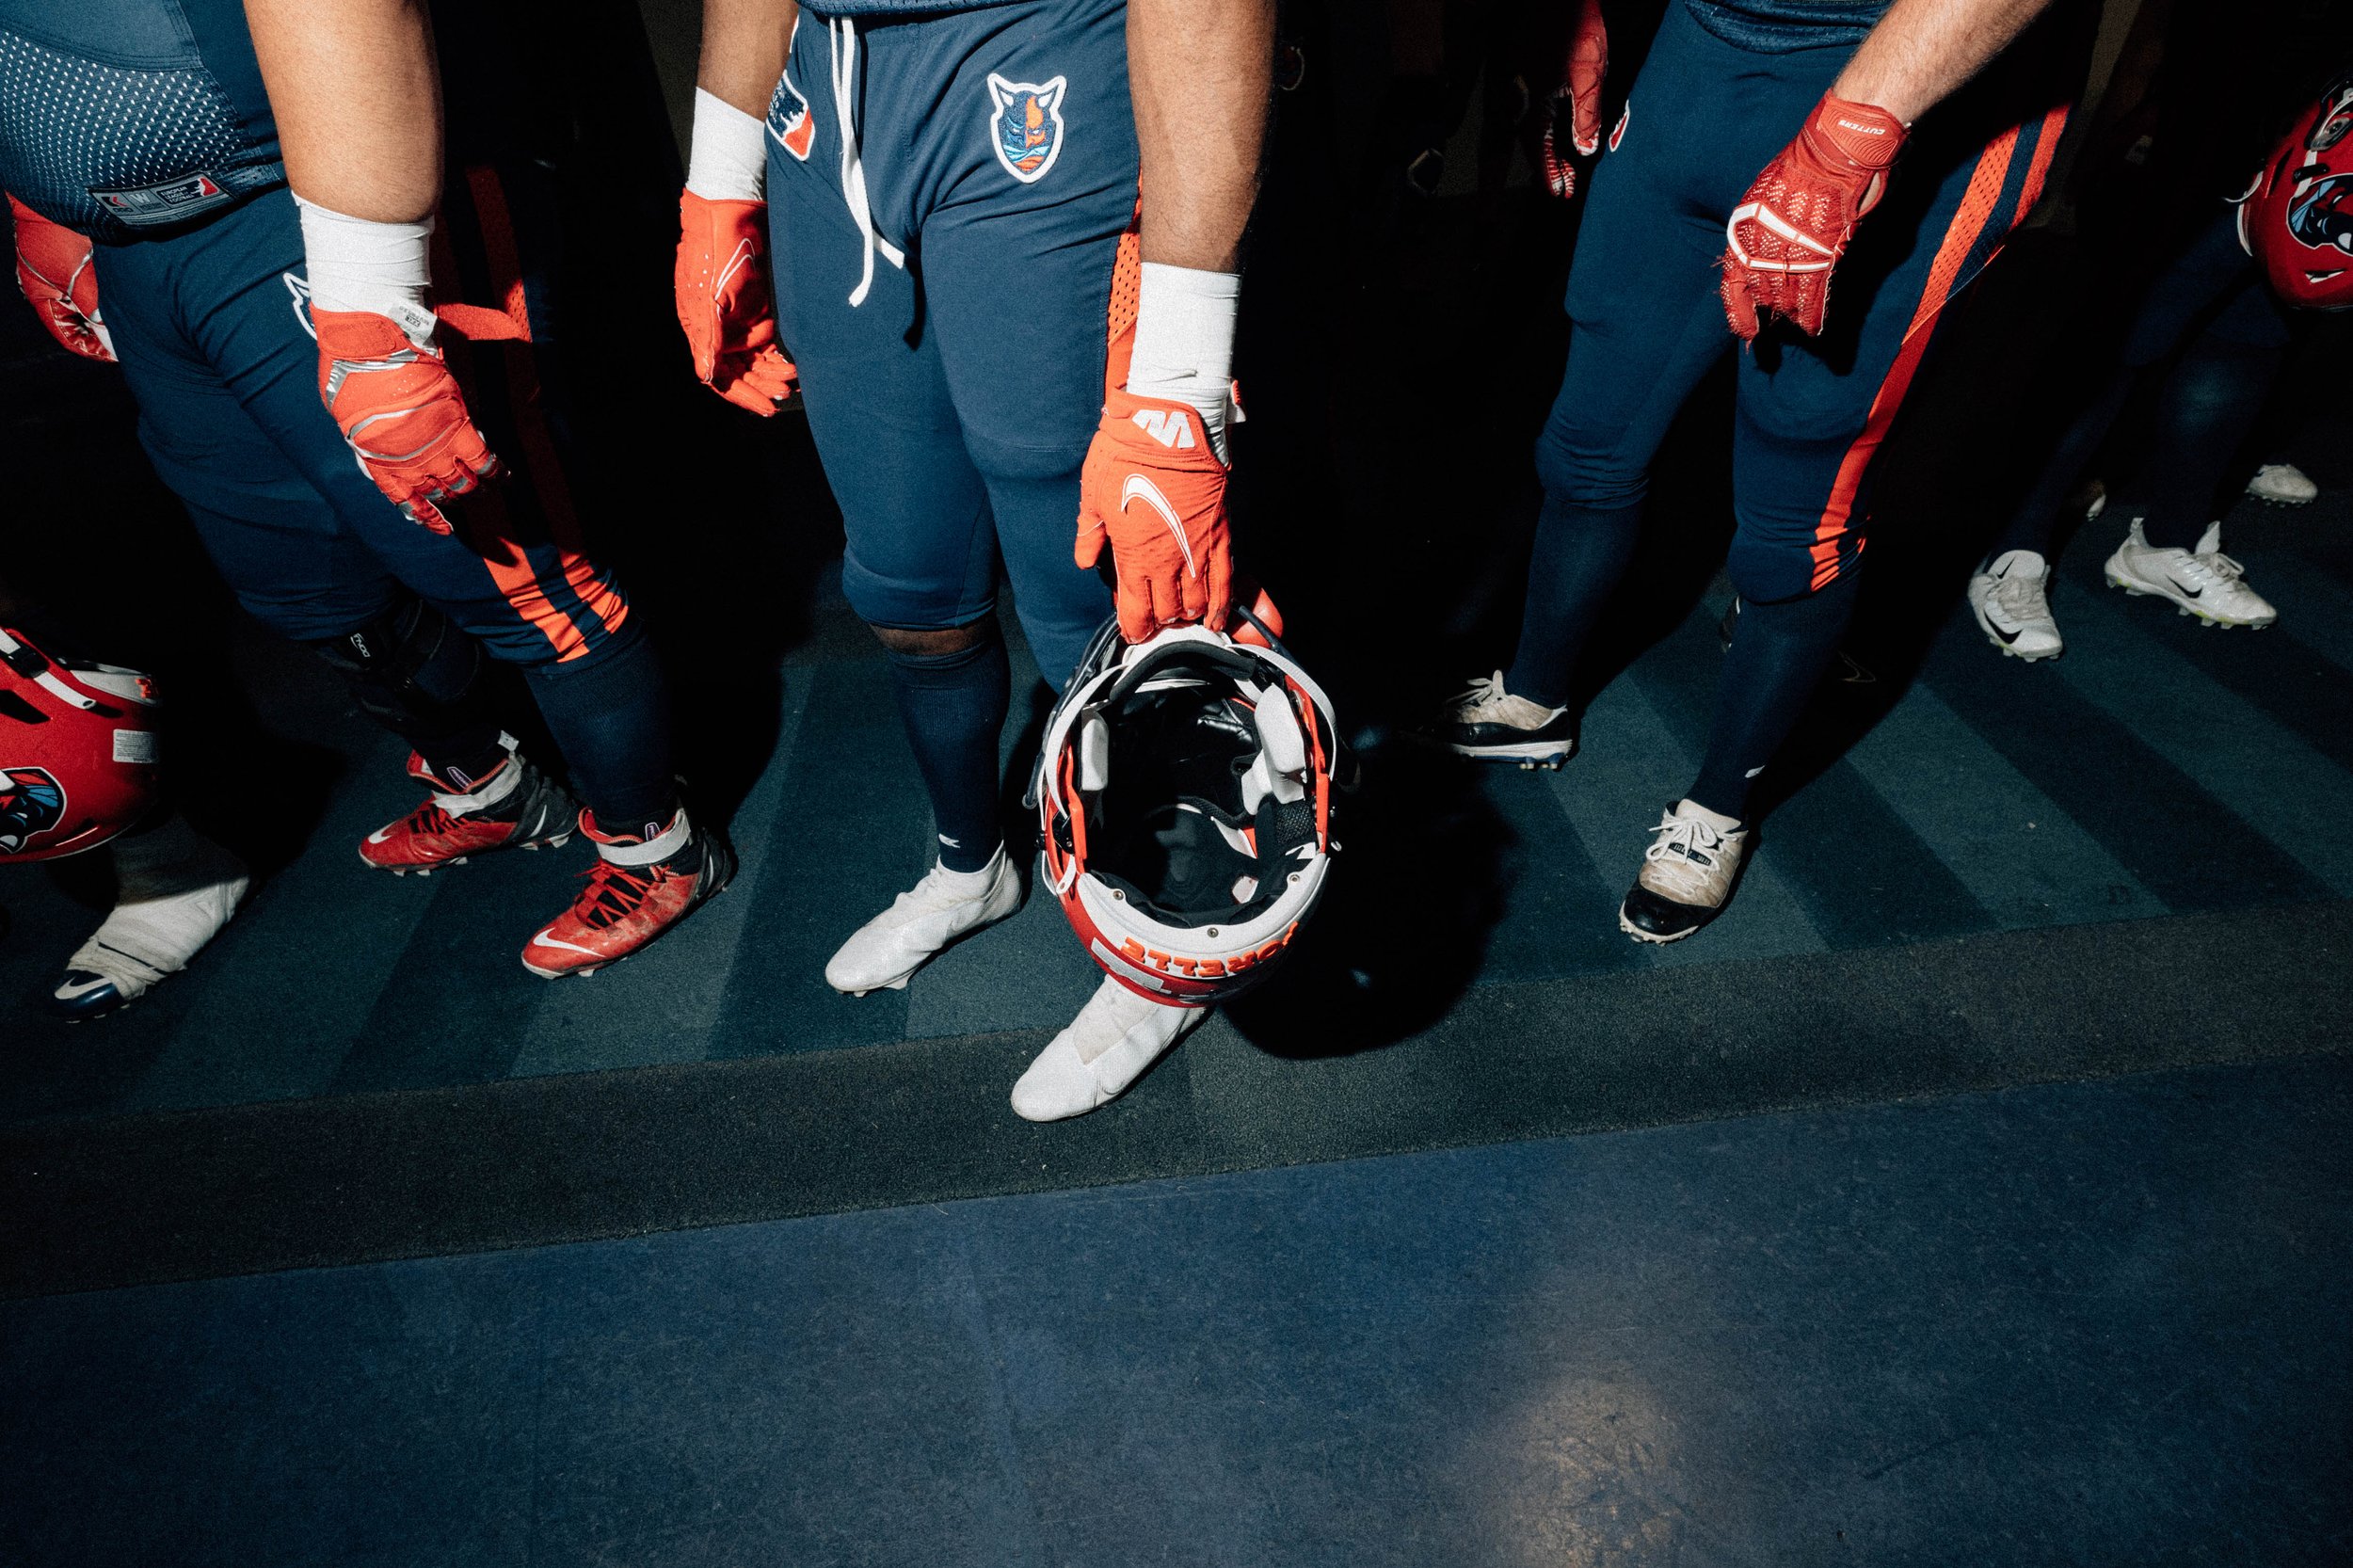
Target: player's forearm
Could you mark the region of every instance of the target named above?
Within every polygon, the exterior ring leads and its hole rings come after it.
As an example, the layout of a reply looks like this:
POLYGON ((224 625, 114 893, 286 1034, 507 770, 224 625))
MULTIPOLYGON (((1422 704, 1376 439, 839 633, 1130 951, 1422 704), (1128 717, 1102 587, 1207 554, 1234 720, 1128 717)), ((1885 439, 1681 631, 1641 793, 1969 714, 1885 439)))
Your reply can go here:
POLYGON ((277 124, 292 188, 307 200, 350 216, 386 223, 411 223, 430 216, 439 199, 442 145, 438 71, 428 16, 423 0, 247 0, 248 18, 277 124))
POLYGON ((1142 243, 1144 261, 1200 270, 1228 272, 1238 269, 1241 243, 1257 194, 1272 84, 1275 0, 1128 0, 1128 20, 1130 85, 1140 146, 1140 182, 1144 212, 1142 243))
POLYGON ((1831 91, 1842 100, 1878 106, 1908 125, 1959 88, 2010 43, 2052 0, 1897 0, 1845 68, 1831 91))
POLYGON ((703 0, 703 24, 697 86, 744 113, 763 118, 786 63, 787 48, 798 12, 797 0, 703 0))

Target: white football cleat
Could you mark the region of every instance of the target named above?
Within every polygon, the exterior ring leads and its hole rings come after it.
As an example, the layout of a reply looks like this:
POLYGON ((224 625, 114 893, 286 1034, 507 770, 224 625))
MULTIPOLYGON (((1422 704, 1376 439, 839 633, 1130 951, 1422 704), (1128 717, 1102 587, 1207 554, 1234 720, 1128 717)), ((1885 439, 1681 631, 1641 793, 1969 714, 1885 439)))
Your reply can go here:
POLYGON ((1684 939, 1716 918, 1729 902, 1748 850, 1752 831, 1737 820, 1716 813, 1687 798, 1663 812, 1634 885, 1623 903, 1619 916, 1621 930, 1639 942, 1663 944, 1684 939))
POLYGON ((173 972, 183 969, 231 919, 250 886, 250 872, 235 854, 199 836, 176 814, 167 824, 134 838, 116 839, 111 847, 118 876, 117 904, 94 935, 72 954, 49 1003, 54 1014, 77 1021, 108 1014, 135 1000, 173 972))
POLYGON ((1001 843, 987 866, 975 872, 955 872, 936 863, 925 877, 852 936, 828 961, 824 975, 832 988, 856 997, 884 988, 904 988, 914 972, 953 942, 1014 914, 1023 901, 1022 882, 1001 843))
POLYGON ((2293 464, 2263 464, 2247 486, 2247 494, 2268 504, 2295 506, 2310 504, 2317 498, 2319 491, 2316 484, 2293 464))
POLYGON ((2195 616, 2210 626, 2264 628, 2277 620, 2276 610, 2244 583, 2241 564, 2220 552, 2220 522, 2211 523, 2194 550, 2151 547, 2145 540, 2140 520, 2135 520, 2124 541, 2105 564, 2107 584, 2136 596, 2152 595, 2171 600, 2183 615, 2195 616))
POLYGON ((2004 654, 2031 662, 2057 656, 2065 647, 2046 600, 2051 568, 2040 553, 2023 549, 2007 552, 1993 561, 1986 570, 1973 577, 1968 586, 1968 598, 1975 618, 1987 636, 2004 654))
POLYGON ((1202 1021, 1209 1009, 1176 1007, 1145 999, 1107 976, 1076 1017, 1043 1050, 1012 1089, 1011 1103, 1017 1114, 1034 1123, 1065 1119, 1087 1113, 1125 1092, 1144 1070, 1202 1021))

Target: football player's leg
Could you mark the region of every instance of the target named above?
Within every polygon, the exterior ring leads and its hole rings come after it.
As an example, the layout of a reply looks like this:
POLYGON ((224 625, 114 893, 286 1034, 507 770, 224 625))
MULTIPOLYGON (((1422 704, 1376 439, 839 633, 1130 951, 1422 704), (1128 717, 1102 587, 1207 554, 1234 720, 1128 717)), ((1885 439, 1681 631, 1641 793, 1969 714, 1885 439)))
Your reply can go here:
POLYGON ((1732 74, 1718 58, 1725 48, 1672 8, 1593 181, 1565 301, 1571 341, 1563 380, 1535 450, 1543 495, 1517 649, 1499 684, 1502 693, 1554 715, 1568 701, 1576 660, 1632 555, 1640 526, 1649 464, 1675 414, 1700 379, 1732 346, 1714 306, 1721 232, 1701 191, 1711 174, 1742 152, 1724 144, 1723 123, 1740 116, 1692 113, 1691 104, 1723 100, 1732 74))
POLYGON ((496 848, 560 841, 570 831, 572 808, 559 786, 516 760, 484 685, 484 647, 438 606, 420 599, 396 579, 208 365, 145 351, 148 342, 135 326, 125 369, 142 407, 142 438, 161 474, 181 497, 208 553, 248 613, 289 638, 311 648, 342 676, 359 707, 409 743, 409 772, 434 792, 418 808, 367 836, 359 848, 364 861, 388 870, 425 872, 496 848))
MULTIPOLYGON (((1009 668, 995 617, 999 561, 987 488, 966 454, 923 302, 907 272, 879 264, 857 307, 847 302, 861 281, 865 244, 842 206, 830 104, 806 107, 787 82, 778 91, 791 115, 772 115, 769 189, 780 329, 797 365, 812 435, 844 520, 844 596, 883 643, 898 704, 932 804, 939 858, 918 884, 852 935, 825 967, 828 983, 849 994, 901 986, 937 952, 1018 908, 1022 884, 1002 843, 998 739, 1008 706, 1009 668)), ((809 70, 805 55, 816 38, 818 80, 824 70, 823 29, 803 27, 793 78, 809 70)))
POLYGON ((1976 276, 2037 195, 2057 120, 1998 136, 1990 146, 1923 151, 1906 208, 1882 212, 1849 256, 1842 298, 1850 307, 1820 340, 1779 341, 1776 354, 1743 354, 1737 362, 1734 454, 1736 535, 1726 568, 1743 605, 1719 683, 1707 750, 1691 791, 1668 810, 1619 916, 1622 929, 1641 942, 1677 941, 1711 920, 1729 902, 1750 845, 1753 786, 1795 726, 1833 660, 1853 611, 1874 460, 1913 385, 1946 305, 1976 276))
POLYGON ((1112 595, 1096 571, 1073 565, 1082 465, 1102 412, 1109 307, 1117 243, 1136 210, 1137 152, 1127 79, 1124 8, 1111 0, 1060 0, 1021 8, 1010 26, 980 28, 948 91, 948 101, 970 111, 940 150, 933 179, 955 195, 927 218, 923 267, 929 316, 967 452, 984 481, 1016 610, 1043 677, 1059 692, 1112 608, 1112 595), (1009 104, 1037 103, 1034 170, 1000 145, 1010 83, 1009 104))

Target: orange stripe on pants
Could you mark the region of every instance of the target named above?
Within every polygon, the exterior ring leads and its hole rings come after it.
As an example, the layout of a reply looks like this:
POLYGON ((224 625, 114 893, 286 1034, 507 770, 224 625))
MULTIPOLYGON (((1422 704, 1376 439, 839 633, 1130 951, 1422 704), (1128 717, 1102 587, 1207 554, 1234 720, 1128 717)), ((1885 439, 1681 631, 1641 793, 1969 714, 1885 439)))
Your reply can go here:
MULTIPOLYGON (((1897 353, 1877 392, 1863 429, 1844 455, 1810 551, 1813 565, 1811 588, 1817 592, 1837 575, 1840 550, 1864 477, 1900 408, 1932 335, 1929 329, 1945 304, 1965 262, 1988 226, 1997 218, 1996 209, 2015 152, 2019 132, 2015 126, 1989 144, 1977 162, 1962 200, 1933 261, 1927 282, 1897 353)), ((2037 148, 2034 168, 2047 165, 2048 140, 2037 148)))

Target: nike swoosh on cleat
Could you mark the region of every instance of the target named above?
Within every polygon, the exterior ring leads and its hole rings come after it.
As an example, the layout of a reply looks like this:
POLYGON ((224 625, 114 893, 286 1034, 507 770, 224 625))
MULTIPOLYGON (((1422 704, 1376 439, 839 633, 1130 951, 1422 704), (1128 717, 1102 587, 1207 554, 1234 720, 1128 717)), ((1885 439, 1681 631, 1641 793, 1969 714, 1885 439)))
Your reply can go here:
POLYGON ((2168 578, 2169 584, 2186 598, 2195 599, 2201 597, 2203 589, 2191 589, 2181 584, 2175 579, 2168 578))
POLYGON ((552 937, 550 928, 541 931, 534 937, 532 945, 561 949, 585 954, 594 957, 603 957, 594 950, 552 937))
POLYGON ((2014 643, 2024 631, 2024 626, 2015 631, 2006 632, 1990 616, 1987 619, 1987 626, 2000 641, 2007 645, 2014 643))
POLYGON ((69 979, 61 983, 53 994, 60 1000, 73 1000, 103 988, 111 986, 114 983, 103 976, 97 976, 88 981, 76 983, 69 979))
POLYGON ((381 844, 388 841, 392 829, 390 825, 370 833, 366 841, 372 844, 381 844))

